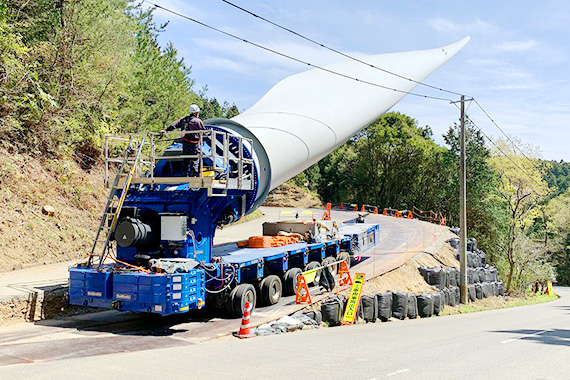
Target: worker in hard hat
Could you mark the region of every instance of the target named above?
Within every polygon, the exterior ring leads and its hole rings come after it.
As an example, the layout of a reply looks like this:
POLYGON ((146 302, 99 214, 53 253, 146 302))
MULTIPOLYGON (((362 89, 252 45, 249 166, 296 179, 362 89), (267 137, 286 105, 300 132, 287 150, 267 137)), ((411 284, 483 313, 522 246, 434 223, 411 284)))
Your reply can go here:
MULTIPOLYGON (((175 129, 179 129, 182 131, 190 131, 205 130, 203 122, 198 116, 200 111, 198 105, 192 104, 189 108, 189 115, 178 120, 173 123, 162 132, 171 131, 175 129)), ((196 133, 187 133, 182 136, 182 146, 183 144, 182 153, 184 155, 190 155, 194 156, 198 154, 198 144, 200 141, 200 134, 196 133)), ((182 170, 186 171, 186 175, 189 177, 197 176, 199 169, 199 160, 196 158, 184 158, 183 163, 182 170)))

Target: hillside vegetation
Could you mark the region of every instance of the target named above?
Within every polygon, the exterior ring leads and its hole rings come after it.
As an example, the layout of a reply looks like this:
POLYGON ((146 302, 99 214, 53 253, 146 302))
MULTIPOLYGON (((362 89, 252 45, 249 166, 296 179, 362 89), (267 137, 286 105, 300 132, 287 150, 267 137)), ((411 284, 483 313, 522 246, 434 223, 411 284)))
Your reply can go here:
POLYGON ((103 186, 102 162, 101 158, 104 136, 110 134, 159 130, 186 114, 190 103, 200 104, 203 119, 216 116, 230 117, 238 113, 237 107, 206 96, 205 91, 195 92, 190 68, 178 55, 172 43, 162 48, 156 40, 165 26, 154 24, 152 12, 122 0, 13 0, 0 2, 0 205, 3 215, 0 219, 0 271, 9 270, 83 257, 89 250, 107 194, 103 186), (44 205, 53 206, 57 212, 52 216, 41 214, 44 205))

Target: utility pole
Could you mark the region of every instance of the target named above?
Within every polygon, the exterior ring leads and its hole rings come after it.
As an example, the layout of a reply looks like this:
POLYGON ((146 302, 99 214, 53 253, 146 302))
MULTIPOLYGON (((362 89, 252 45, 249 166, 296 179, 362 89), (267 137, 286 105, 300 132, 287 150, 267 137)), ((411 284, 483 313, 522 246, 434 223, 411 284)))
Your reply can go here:
POLYGON ((466 250, 467 246, 467 228, 466 205, 466 159, 465 136, 465 96, 461 95, 461 102, 460 131, 460 302, 467 305, 468 297, 468 275, 466 250))

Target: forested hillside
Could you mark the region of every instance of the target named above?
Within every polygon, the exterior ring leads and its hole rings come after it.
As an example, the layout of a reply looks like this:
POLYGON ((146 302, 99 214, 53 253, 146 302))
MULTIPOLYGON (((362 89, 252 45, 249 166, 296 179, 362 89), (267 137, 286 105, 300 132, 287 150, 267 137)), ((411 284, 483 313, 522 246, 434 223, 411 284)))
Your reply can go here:
POLYGON ((159 130, 185 114, 193 101, 201 106, 203 118, 218 116, 230 117, 238 113, 237 107, 208 98, 204 91, 196 91, 191 76, 191 66, 181 59, 173 45, 160 46, 156 38, 165 26, 155 24, 151 10, 147 12, 126 0, 0 0, 0 203, 3 215, 0 219, 0 271, 77 258, 85 254, 90 246, 106 194, 102 186, 101 157, 103 138, 108 134, 159 130), (56 208, 55 216, 44 215, 40 212, 45 204, 56 208))

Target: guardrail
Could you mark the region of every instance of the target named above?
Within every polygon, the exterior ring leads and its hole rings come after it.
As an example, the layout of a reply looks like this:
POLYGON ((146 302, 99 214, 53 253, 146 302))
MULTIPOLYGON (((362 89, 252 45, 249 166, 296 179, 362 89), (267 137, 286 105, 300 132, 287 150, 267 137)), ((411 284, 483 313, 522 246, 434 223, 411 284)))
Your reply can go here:
POLYGON ((193 155, 182 154, 182 146, 173 148, 173 143, 181 143, 183 136, 190 133, 186 131, 177 132, 138 134, 133 134, 126 136, 107 136, 105 142, 105 183, 108 187, 113 166, 123 162, 125 149, 131 149, 143 145, 142 152, 138 162, 131 158, 127 157, 127 164, 135 167, 133 184, 176 184, 187 183, 193 188, 227 189, 254 190, 254 165, 252 157, 253 143, 251 139, 231 135, 225 132, 208 129, 201 131, 192 131, 191 133, 199 137, 197 145, 197 154, 193 155), (164 165, 168 165, 172 168, 174 162, 183 162, 184 159, 199 160, 199 170, 195 177, 186 177, 184 168, 179 172, 170 171, 172 175, 163 175, 157 176, 155 172, 160 161, 167 161, 164 165), (145 142, 142 137, 148 137, 145 142))

